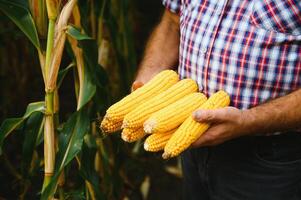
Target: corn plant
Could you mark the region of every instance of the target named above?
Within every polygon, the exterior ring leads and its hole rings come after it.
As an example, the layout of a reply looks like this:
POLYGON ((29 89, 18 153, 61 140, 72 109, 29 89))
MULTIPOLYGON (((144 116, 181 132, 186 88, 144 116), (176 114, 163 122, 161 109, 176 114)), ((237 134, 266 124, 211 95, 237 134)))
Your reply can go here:
POLYGON ((11 166, 18 180, 22 182, 22 188, 19 195, 20 199, 27 199, 29 189, 31 184, 30 175, 36 173, 43 167, 44 174, 39 195, 41 199, 51 199, 55 198, 66 199, 118 199, 122 198, 126 177, 121 167, 124 161, 123 157, 129 150, 127 145, 121 145, 117 137, 104 138, 98 130, 98 125, 97 121, 101 119, 106 109, 111 102, 128 92, 129 85, 132 80, 136 64, 136 59, 133 47, 128 11, 129 7, 128 1, 106 0, 31 0, 27 2, 19 0, 0 0, 0 11, 9 17, 27 37, 36 50, 39 61, 45 89, 45 99, 28 104, 23 117, 5 119, 0 128, 0 153, 3 155, 5 139, 17 130, 21 130, 26 134, 23 145, 22 172, 18 172, 11 166), (76 110, 67 118, 60 113, 60 87, 64 82, 64 77, 73 71, 74 90, 69 92, 75 92, 76 110), (67 184, 74 173, 79 173, 81 180, 79 185, 71 186, 67 184), (117 71, 120 76, 107 76, 113 71, 117 71), (70 64, 64 65, 62 59, 70 61, 70 64))

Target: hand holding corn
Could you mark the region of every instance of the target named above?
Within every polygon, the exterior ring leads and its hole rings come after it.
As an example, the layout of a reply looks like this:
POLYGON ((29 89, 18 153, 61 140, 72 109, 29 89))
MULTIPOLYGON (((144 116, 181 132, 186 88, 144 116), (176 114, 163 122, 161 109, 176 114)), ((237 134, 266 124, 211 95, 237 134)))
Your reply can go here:
POLYGON ((200 123, 207 123, 214 124, 197 140, 192 144, 193 147, 208 146, 217 145, 234 138, 241 136, 248 131, 246 125, 247 120, 245 120, 244 112, 236 108, 232 107, 226 107, 221 109, 211 110, 199 110, 194 112, 193 118, 200 123))
MULTIPOLYGON (((164 152, 162 156, 165 159, 167 159, 178 155, 183 151, 186 149, 194 142, 210 127, 210 123, 200 123, 195 121, 192 117, 192 115, 190 115, 181 125, 168 141, 164 149, 164 152)), ((199 107, 199 109, 209 110, 221 108, 229 105, 230 101, 230 99, 227 93, 223 91, 217 91, 219 92, 213 94, 206 102, 199 107)))
POLYGON ((230 99, 227 93, 223 91, 219 91, 211 96, 208 100, 204 94, 198 92, 197 83, 191 79, 178 80, 178 76, 174 71, 168 70, 164 70, 157 75, 145 85, 139 85, 140 88, 132 92, 132 93, 110 107, 107 111, 105 116, 101 124, 101 129, 106 133, 111 133, 116 131, 122 129, 121 138, 127 142, 133 142, 141 139, 148 134, 152 134, 145 140, 144 147, 146 151, 155 152, 165 149, 162 157, 165 159, 173 157, 178 155, 193 144, 198 145, 203 145, 209 142, 210 132, 209 125, 216 122, 212 120, 212 114, 223 109, 218 109, 229 105, 230 99), (202 109, 193 113, 195 118, 192 117, 193 110, 202 109), (209 113, 207 119, 204 113, 209 113), (204 137, 200 137, 203 133, 204 137))

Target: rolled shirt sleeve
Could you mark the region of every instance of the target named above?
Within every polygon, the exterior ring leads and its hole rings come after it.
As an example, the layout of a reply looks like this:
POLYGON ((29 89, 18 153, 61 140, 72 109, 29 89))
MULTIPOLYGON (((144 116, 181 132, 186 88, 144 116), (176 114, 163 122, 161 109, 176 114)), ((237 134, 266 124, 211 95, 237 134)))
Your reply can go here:
POLYGON ((174 13, 179 14, 180 12, 181 0, 162 0, 163 5, 169 10, 174 13))

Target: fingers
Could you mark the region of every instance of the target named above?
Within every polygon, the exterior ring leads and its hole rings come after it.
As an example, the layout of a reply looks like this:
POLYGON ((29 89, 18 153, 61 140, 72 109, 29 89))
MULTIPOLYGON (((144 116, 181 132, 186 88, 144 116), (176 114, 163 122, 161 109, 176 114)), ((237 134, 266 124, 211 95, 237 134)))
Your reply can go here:
POLYGON ((198 110, 193 113, 193 117, 197 122, 206 123, 210 124, 210 128, 197 139, 192 145, 192 147, 210 146, 219 144, 223 142, 240 136, 243 134, 244 120, 242 113, 242 111, 236 108, 232 107, 227 107, 214 110, 198 110))
POLYGON ((193 143, 192 143, 191 147, 194 148, 202 146, 211 146, 215 145, 220 144, 223 138, 220 138, 220 136, 223 130, 222 131, 220 127, 213 127, 209 129, 202 135, 193 143))
POLYGON ((203 135, 191 145, 192 148, 196 148, 202 146, 210 146, 209 143, 210 145, 213 141, 213 137, 209 134, 209 135, 207 134, 205 134, 203 135))
POLYGON ((192 145, 192 147, 209 146, 215 145, 218 141, 221 134, 223 130, 220 129, 222 128, 218 125, 210 128, 197 139, 192 145))
POLYGON ((223 121, 225 121, 227 117, 228 111, 226 108, 220 108, 222 109, 208 110, 198 110, 193 113, 193 117, 195 121, 205 123, 217 123, 223 121))

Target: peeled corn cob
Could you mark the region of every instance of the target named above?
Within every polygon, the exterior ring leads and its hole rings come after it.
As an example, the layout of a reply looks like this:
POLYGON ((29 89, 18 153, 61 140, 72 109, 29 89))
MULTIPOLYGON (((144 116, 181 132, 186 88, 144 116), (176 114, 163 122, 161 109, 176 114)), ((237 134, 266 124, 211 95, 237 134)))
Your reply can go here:
POLYGON ((114 132, 120 129, 124 116, 131 111, 136 107, 142 103, 162 92, 166 90, 176 83, 179 79, 177 73, 171 70, 165 70, 156 75, 156 76, 143 86, 134 91, 130 94, 125 97, 121 100, 113 105, 108 109, 104 118, 101 124, 101 128, 104 132, 109 133, 114 132), (115 124, 114 128, 112 128, 113 124, 115 124))
POLYGON ((172 135, 176 130, 177 129, 174 129, 167 132, 159 133, 155 133, 147 137, 147 138, 144 143, 144 148, 146 151, 155 152, 162 150, 163 150, 166 144, 171 137, 172 135))
MULTIPOLYGON (((163 155, 161 156, 165 159, 167 159, 178 155, 183 151, 186 149, 195 141, 209 128, 209 124, 205 123, 199 123, 195 121, 192 117, 193 116, 189 116, 172 136, 165 146, 163 155)), ((199 107, 199 109, 215 109, 223 107, 228 106, 230 102, 230 98, 226 92, 222 91, 218 91, 218 92, 212 95, 204 104, 199 107)))
POLYGON ((144 132, 143 128, 141 127, 137 129, 125 128, 124 128, 121 134, 121 137, 124 141, 129 142, 133 142, 138 140, 142 138, 146 135, 144 132))
POLYGON ((179 126, 190 114, 204 103, 207 99, 205 95, 201 93, 193 93, 184 97, 164 108, 152 114, 148 120, 144 122, 144 131, 147 133, 153 133, 162 132, 162 133, 173 129, 179 126))
POLYGON ((198 87, 195 81, 191 79, 183 79, 165 91, 159 94, 151 99, 147 101, 146 101, 137 107, 132 111, 125 116, 124 119, 122 127, 125 128, 127 127, 132 128, 136 128, 142 126, 143 126, 144 121, 152 114, 157 111, 171 104, 189 94, 197 91, 198 87))

